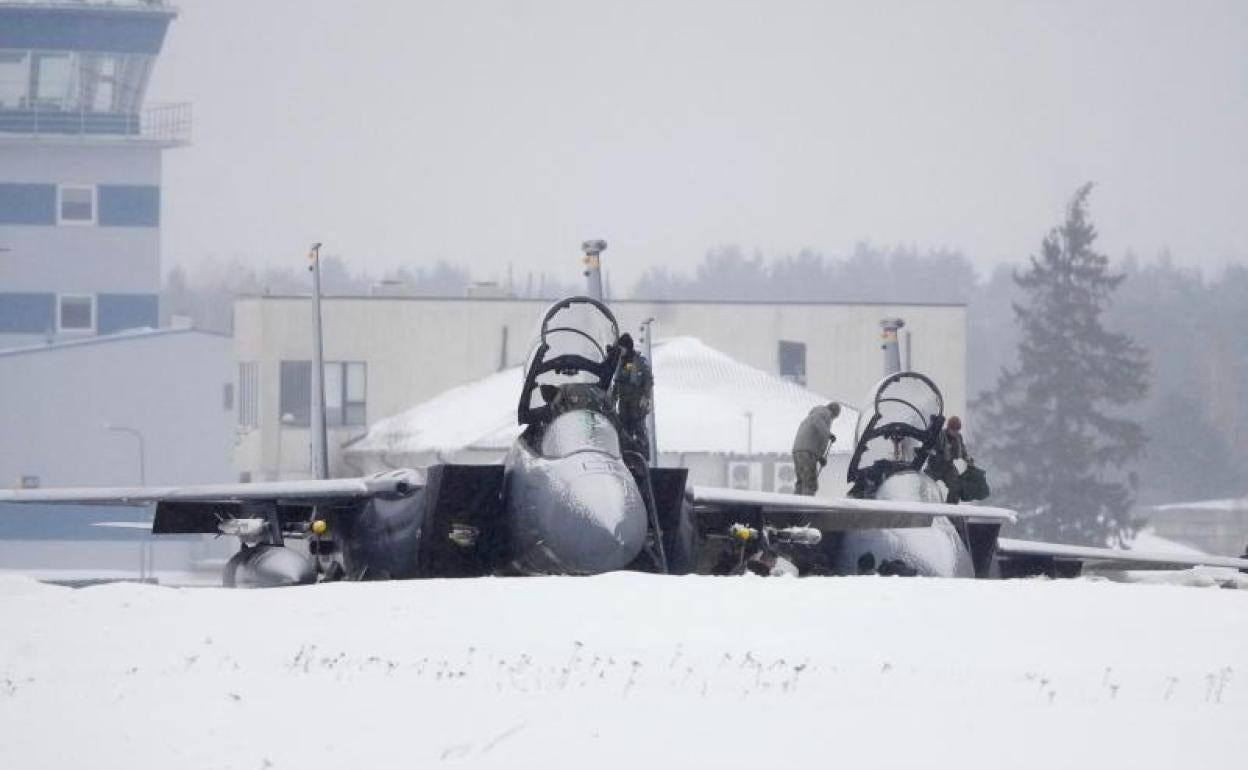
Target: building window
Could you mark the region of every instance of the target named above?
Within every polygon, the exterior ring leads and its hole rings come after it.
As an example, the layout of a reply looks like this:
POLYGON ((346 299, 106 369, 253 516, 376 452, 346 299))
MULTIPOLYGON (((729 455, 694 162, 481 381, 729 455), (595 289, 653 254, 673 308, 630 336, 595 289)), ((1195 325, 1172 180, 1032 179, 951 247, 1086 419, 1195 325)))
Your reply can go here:
POLYGON ((238 423, 241 427, 254 428, 258 426, 259 371, 259 362, 240 362, 239 367, 238 396, 238 423))
POLYGON ((804 387, 807 381, 806 370, 806 344, 801 342, 781 340, 778 344, 778 368, 780 377, 791 381, 804 387))
MULTIPOLYGON (((366 364, 362 362, 326 362, 324 369, 324 388, 326 407, 326 427, 361 426, 366 424, 366 364)), ((307 361, 282 361, 280 365, 280 410, 283 423, 305 427, 310 425, 311 395, 311 363, 307 361)))
POLYGON ((88 185, 67 185, 59 185, 58 218, 58 224, 91 225, 96 224, 96 187, 88 185))
POLYGON ((74 79, 73 62, 69 53, 61 52, 37 52, 32 54, 30 72, 33 100, 36 107, 45 108, 61 109, 69 102, 74 79))
POLYGON ((0 51, 0 109, 20 109, 25 107, 26 96, 28 88, 29 78, 28 64, 29 58, 26 51, 0 51))
POLYGON ((60 295, 58 311, 58 331, 65 332, 91 332, 95 330, 95 297, 91 295, 60 295))

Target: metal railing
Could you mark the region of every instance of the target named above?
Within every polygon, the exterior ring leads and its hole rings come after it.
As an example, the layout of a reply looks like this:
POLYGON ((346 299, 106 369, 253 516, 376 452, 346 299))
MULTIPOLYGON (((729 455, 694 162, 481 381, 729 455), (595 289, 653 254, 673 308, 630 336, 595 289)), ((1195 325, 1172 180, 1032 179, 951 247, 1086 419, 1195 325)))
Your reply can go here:
POLYGON ((36 105, 22 109, 0 109, 0 134, 59 137, 71 136, 131 139, 176 144, 190 143, 192 123, 191 103, 179 103, 158 103, 144 106, 139 113, 123 113, 82 111, 67 111, 36 105))

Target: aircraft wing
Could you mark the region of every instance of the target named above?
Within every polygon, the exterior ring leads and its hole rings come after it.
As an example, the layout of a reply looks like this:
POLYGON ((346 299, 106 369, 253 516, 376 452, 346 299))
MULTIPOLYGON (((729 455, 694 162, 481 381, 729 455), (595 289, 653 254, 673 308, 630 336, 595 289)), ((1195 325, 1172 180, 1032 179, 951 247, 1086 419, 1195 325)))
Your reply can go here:
POLYGON ((405 495, 422 482, 416 472, 403 470, 356 478, 159 487, 68 488, 0 490, 0 503, 50 503, 135 506, 151 503, 235 503, 275 501, 305 501, 336 500, 405 495))
POLYGON ((701 519, 719 519, 723 522, 738 516, 753 515, 774 526, 810 526, 825 532, 861 529, 880 529, 926 527, 937 517, 948 517, 980 523, 1002 524, 1015 521, 1015 513, 1009 509, 977 505, 814 497, 790 494, 698 486, 693 486, 687 495, 696 515, 701 519))
POLYGON ((1177 570, 1203 566, 1248 570, 1248 559, 1200 554, 1175 554, 1059 544, 1002 538, 997 540, 997 556, 1003 567, 1012 561, 1018 565, 1032 565, 1027 574, 1046 574, 1054 569, 1061 574, 1063 566, 1073 569, 1084 567, 1097 567, 1124 570, 1177 570), (1050 568, 1037 572, 1034 568, 1043 565, 1050 568))

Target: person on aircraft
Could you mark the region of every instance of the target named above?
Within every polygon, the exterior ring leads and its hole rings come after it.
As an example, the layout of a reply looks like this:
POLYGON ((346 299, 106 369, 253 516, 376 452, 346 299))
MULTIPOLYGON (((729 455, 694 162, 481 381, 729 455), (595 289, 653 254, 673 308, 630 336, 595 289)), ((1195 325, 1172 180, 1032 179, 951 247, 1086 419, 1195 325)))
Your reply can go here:
POLYGON ((620 336, 617 342, 620 358, 615 380, 617 400, 617 412, 621 426, 621 437, 624 451, 636 451, 650 462, 649 439, 646 422, 653 405, 653 375, 650 363, 645 356, 634 350, 634 343, 631 335, 626 332, 620 336))
POLYGON ((818 487, 818 474, 827 461, 826 455, 835 438, 831 430, 832 423, 840 413, 840 404, 836 402, 814 407, 799 425, 792 449, 796 479, 795 494, 811 496, 816 494, 818 487))
POLYGON ((938 436, 934 451, 927 464, 927 473, 933 478, 944 483, 948 491, 947 502, 955 504, 961 501, 962 472, 954 462, 960 459, 969 466, 973 463, 967 452, 964 439, 961 434, 961 419, 955 415, 949 418, 944 428, 938 436))

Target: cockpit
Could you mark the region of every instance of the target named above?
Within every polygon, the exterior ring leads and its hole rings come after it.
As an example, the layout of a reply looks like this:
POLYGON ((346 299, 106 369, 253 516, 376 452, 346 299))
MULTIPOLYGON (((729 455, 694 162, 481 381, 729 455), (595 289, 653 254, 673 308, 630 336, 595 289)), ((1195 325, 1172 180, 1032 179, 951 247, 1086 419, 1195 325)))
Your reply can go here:
POLYGON ((858 422, 854 452, 850 461, 847 477, 852 486, 849 496, 866 498, 891 474, 905 470, 920 470, 934 446, 944 422, 943 399, 937 386, 927 377, 916 372, 898 372, 886 377, 875 386, 867 402, 872 408, 862 410, 858 422))
POLYGON ((619 336, 618 323, 606 305, 587 297, 569 297, 554 303, 543 316, 528 363, 517 412, 518 422, 526 427, 523 437, 545 457, 561 457, 579 451, 598 451, 621 457, 611 388, 619 358, 615 344, 619 336))

